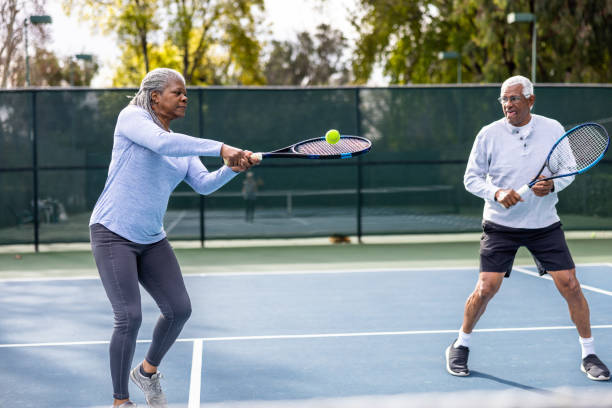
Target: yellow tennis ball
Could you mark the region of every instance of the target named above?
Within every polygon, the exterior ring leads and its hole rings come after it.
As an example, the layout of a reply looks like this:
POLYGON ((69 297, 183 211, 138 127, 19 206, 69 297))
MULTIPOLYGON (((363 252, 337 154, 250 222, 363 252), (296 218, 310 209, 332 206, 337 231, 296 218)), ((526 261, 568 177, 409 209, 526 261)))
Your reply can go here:
POLYGON ((325 138, 328 143, 331 144, 336 144, 340 139, 340 135, 339 131, 335 129, 331 129, 325 134, 325 138))

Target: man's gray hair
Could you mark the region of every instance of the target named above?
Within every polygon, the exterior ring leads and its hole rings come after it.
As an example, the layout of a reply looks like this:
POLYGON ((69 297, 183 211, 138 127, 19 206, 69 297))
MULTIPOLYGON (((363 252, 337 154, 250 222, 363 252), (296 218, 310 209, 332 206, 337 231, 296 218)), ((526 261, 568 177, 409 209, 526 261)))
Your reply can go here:
POLYGON ((139 89, 135 96, 131 100, 130 104, 138 106, 148 111, 150 114, 154 122, 161 127, 164 128, 160 120, 159 120, 152 107, 152 93, 155 91, 162 93, 170 83, 170 82, 178 80, 185 84, 185 79, 180 73, 172 69, 166 68, 157 68, 146 74, 142 81, 139 89))
POLYGON ((500 93, 503 93, 504 89, 510 86, 519 84, 522 85, 522 94, 527 98, 534 94, 532 82, 527 78, 523 76, 518 75, 509 78, 503 82, 500 93))

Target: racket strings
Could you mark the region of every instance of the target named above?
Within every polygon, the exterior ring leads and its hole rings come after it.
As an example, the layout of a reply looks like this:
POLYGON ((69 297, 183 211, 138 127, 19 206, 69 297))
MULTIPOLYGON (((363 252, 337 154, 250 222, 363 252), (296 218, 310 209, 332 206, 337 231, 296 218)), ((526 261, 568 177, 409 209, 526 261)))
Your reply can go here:
POLYGON ((548 166, 552 173, 556 174, 560 172, 567 173, 577 172, 585 169, 598 161, 602 154, 606 151, 608 144, 608 135, 601 127, 592 125, 594 126, 584 126, 575 130, 571 133, 558 144, 550 157, 548 166))
POLYGON ((334 155, 346 153, 353 153, 360 152, 370 147, 370 143, 366 140, 348 137, 343 137, 335 144, 330 144, 323 139, 310 141, 296 146, 294 150, 298 153, 312 155, 334 155))

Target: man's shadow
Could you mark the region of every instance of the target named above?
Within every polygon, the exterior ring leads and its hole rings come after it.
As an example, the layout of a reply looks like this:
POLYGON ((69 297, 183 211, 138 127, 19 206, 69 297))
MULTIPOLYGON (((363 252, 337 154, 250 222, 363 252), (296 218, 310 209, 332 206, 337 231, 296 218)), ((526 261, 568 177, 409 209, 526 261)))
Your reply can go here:
POLYGON ((548 390, 530 386, 513 381, 508 380, 501 378, 488 374, 473 370, 470 370, 470 377, 478 378, 482 378, 500 383, 509 386, 521 389, 538 393, 547 394, 552 394, 553 392, 548 390))

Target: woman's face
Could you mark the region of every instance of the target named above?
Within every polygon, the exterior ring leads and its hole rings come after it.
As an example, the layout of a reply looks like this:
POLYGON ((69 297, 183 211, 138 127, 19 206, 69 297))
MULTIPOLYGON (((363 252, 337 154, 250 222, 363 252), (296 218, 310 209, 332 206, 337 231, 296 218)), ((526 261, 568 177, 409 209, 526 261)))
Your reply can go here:
POLYGON ((169 121, 180 117, 184 117, 187 105, 188 98, 187 98, 185 85, 179 80, 174 80, 169 83, 162 93, 157 92, 153 92, 152 97, 155 112, 169 121))

